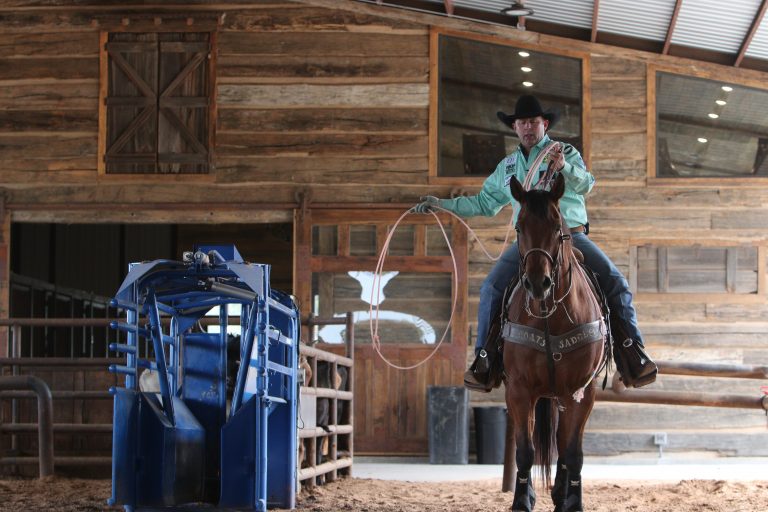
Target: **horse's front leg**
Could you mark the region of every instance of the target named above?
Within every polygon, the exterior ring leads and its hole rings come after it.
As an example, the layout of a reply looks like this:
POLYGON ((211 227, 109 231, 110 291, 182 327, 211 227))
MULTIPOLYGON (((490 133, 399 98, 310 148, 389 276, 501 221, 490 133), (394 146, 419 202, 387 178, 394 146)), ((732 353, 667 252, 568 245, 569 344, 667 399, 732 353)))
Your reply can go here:
POLYGON ((554 512, 562 512, 566 494, 567 468, 562 457, 559 457, 557 463, 557 468, 554 483, 550 494, 555 507, 554 512))
POLYGON ((558 450, 560 454, 554 487, 552 491, 552 497, 556 507, 555 512, 583 512, 582 493, 582 482, 581 473, 583 466, 583 454, 582 443, 585 426, 594 404, 595 391, 593 385, 586 392, 583 400, 579 403, 569 399, 565 410, 561 415, 560 424, 558 430, 558 450))
POLYGON ((520 394, 518 389, 513 388, 508 386, 506 396, 508 411, 508 419, 514 426, 514 433, 516 448, 516 456, 517 472, 513 502, 511 512, 531 512, 535 505, 536 497, 531 476, 531 471, 534 461, 534 451, 532 439, 533 405, 531 397, 526 394, 520 394))

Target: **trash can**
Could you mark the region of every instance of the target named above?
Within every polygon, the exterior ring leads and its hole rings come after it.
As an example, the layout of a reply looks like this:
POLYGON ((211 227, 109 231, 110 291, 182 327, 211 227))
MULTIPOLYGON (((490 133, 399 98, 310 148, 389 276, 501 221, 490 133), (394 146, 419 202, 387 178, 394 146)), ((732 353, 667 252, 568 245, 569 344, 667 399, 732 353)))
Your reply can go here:
POLYGON ((477 455, 477 464, 504 464, 505 441, 507 422, 507 412, 505 407, 474 407, 474 413, 477 455))
POLYGON ((468 410, 469 394, 467 389, 462 386, 446 387, 428 386, 428 428, 429 460, 431 464, 468 464, 468 410))

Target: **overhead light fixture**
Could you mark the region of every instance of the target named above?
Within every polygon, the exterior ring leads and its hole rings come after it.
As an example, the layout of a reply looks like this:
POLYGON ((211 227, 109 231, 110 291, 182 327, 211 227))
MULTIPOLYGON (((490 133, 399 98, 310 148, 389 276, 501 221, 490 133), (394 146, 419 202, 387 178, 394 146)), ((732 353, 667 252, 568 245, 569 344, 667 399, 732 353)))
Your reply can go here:
POLYGON ((520 2, 513 2, 510 7, 501 10, 501 13, 505 14, 509 16, 518 16, 516 17, 525 16, 530 16, 534 14, 533 9, 526 7, 520 2))
POLYGON ((524 66, 519 69, 525 73, 527 73, 532 71, 532 68, 525 66, 524 66))
POLYGON ((532 82, 528 81, 524 81, 523 83, 522 81, 522 85, 526 87, 532 87, 534 84, 532 82))
POLYGON ((715 119, 719 118, 719 115, 715 113, 709 113, 708 116, 709 117, 713 119, 715 119))
POLYGON ((728 86, 722 86, 721 89, 726 92, 730 92, 734 89, 732 87, 728 86))
POLYGON ((519 50, 518 55, 525 58, 530 56, 530 53, 526 51, 520 51, 519 50))
POLYGON ((718 105, 721 106, 727 105, 726 104, 728 103, 724 100, 719 100, 719 99, 714 102, 718 105))
POLYGON ((708 139, 701 137, 700 136, 697 140, 698 142, 703 143, 707 143, 708 141, 708 139))

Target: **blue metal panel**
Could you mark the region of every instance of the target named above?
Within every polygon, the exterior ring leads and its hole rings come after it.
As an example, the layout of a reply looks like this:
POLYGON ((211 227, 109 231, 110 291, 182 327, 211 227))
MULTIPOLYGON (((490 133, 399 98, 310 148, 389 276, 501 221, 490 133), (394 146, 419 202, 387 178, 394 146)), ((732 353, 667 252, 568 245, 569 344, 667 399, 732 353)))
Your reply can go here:
POLYGON ((141 393, 140 411, 139 462, 137 469, 137 505, 145 507, 150 506, 170 506, 201 501, 203 496, 203 469, 205 465, 205 431, 180 398, 174 396, 175 424, 170 422, 162 407, 159 394, 141 393))
POLYGON ((220 431, 226 420, 226 344, 222 343, 220 334, 191 333, 184 336, 183 352, 184 370, 184 384, 181 391, 184 402, 205 430, 205 501, 215 501, 219 495, 220 439, 220 431))
POLYGON ((138 393, 132 389, 118 388, 110 389, 114 394, 113 426, 112 495, 108 501, 109 505, 122 504, 132 506, 136 505, 136 476, 135 471, 137 452, 138 412, 138 393))
POLYGON ((266 503, 265 498, 260 504, 257 489, 258 485, 257 464, 259 443, 256 426, 260 423, 258 399, 253 399, 245 403, 229 420, 221 432, 221 498, 219 504, 223 507, 255 509, 261 511, 266 510, 266 503))

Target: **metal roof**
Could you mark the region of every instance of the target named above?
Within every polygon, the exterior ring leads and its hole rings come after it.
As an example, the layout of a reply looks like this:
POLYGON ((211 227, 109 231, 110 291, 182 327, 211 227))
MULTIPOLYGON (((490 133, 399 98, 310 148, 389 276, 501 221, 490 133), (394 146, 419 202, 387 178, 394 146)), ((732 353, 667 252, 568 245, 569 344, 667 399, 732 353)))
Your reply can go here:
POLYGON ((521 18, 502 15, 501 10, 511 5, 512 1, 496 0, 357 0, 377 4, 385 8, 415 9, 440 15, 522 27, 530 31, 661 53, 753 69, 768 71, 768 18, 765 14, 768 6, 768 0, 607 0, 524 0, 520 2, 534 11, 532 15, 521 18))
POLYGON ((598 31, 629 36, 656 41, 665 41, 671 19, 675 8, 675 0, 647 0, 640 2, 629 0, 620 0, 608 1, 604 0, 599 3, 598 19, 597 23, 598 31))

